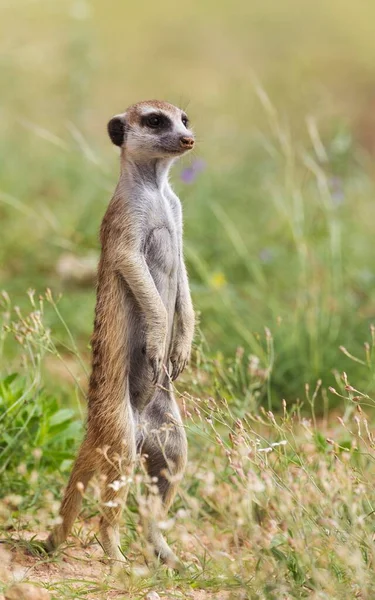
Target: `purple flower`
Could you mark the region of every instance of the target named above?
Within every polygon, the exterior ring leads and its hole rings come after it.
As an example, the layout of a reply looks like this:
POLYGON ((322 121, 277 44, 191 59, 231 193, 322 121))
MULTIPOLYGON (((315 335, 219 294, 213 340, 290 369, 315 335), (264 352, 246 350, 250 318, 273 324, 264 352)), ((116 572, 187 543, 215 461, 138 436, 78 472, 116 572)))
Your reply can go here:
POLYGON ((206 165, 205 161, 201 159, 195 159, 190 166, 183 169, 180 176, 182 181, 187 184, 192 184, 195 180, 199 174, 201 172, 205 169, 206 165))
POLYGON ((338 176, 334 176, 329 179, 329 187, 331 194, 332 202, 334 206, 340 206, 344 201, 344 192, 341 178, 337 177, 338 176))
POLYGON ((259 259, 261 263, 268 264, 272 262, 274 258, 274 253, 272 249, 267 247, 265 247, 259 251, 259 259))

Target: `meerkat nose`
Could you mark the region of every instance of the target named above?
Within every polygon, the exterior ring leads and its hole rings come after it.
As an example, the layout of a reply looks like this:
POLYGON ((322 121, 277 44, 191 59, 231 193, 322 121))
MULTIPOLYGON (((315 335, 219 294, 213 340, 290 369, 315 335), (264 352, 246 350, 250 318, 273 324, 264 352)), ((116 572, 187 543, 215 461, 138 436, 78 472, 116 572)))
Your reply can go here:
POLYGON ((184 136, 180 138, 180 146, 183 148, 189 149, 193 148, 194 144, 194 139, 191 137, 186 137, 184 136))

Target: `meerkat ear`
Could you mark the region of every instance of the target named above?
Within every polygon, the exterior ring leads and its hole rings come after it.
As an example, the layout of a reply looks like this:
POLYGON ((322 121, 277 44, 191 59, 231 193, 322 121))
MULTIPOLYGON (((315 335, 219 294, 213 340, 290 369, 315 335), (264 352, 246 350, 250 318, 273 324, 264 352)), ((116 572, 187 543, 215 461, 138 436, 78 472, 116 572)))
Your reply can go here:
POLYGON ((107 126, 108 133, 111 140, 114 144, 120 147, 122 146, 125 140, 126 132, 126 113, 114 116, 109 122, 107 126))

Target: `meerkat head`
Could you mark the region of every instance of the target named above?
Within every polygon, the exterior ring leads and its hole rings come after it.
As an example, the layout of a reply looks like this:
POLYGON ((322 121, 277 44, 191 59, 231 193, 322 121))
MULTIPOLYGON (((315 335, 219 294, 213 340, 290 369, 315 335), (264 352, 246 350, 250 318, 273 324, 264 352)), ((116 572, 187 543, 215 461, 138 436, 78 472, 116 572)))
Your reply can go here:
POLYGON ((125 113, 117 115, 108 122, 108 132, 113 144, 125 149, 127 155, 137 159, 173 158, 183 154, 192 149, 195 142, 193 134, 189 126, 189 121, 185 112, 173 105, 166 102, 152 100, 141 102, 129 107, 125 113))

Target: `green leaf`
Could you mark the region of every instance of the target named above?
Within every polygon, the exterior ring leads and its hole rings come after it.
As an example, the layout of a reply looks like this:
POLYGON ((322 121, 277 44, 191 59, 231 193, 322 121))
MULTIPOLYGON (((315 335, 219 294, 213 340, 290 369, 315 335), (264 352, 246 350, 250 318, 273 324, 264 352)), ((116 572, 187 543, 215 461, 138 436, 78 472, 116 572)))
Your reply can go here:
POLYGON ((49 425, 52 427, 63 423, 72 419, 73 418, 75 413, 72 409, 69 409, 65 408, 67 409, 62 409, 58 410, 55 414, 52 415, 49 421, 49 425))

